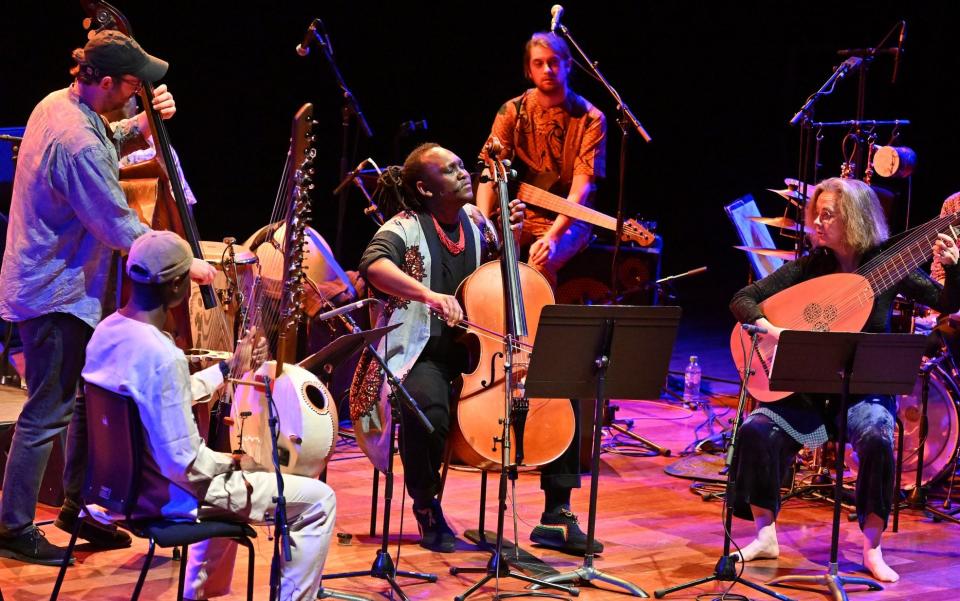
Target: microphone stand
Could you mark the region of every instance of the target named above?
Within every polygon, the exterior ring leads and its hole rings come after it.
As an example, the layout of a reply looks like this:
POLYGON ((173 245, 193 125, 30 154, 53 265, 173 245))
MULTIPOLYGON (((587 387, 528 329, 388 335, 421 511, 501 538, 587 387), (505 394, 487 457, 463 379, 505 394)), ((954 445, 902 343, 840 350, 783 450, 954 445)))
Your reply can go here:
MULTIPOLYGON (((391 508, 393 493, 393 468, 395 447, 394 439, 400 437, 395 433, 403 426, 397 402, 391 402, 392 417, 388 464, 385 474, 383 521, 381 544, 370 570, 365 570, 324 575, 325 580, 366 576, 386 580, 402 601, 407 601, 408 597, 404 593, 396 579, 397 575, 432 582, 437 582, 437 574, 406 571, 397 569, 388 550, 391 508)), ((411 412, 429 434, 433 433, 435 429, 417 405, 403 385, 388 366, 386 361, 377 351, 373 344, 367 344, 366 349, 382 368, 391 390, 391 397, 394 401, 398 399, 407 410, 411 412)), ((330 598, 354 600, 363 598, 348 596, 321 587, 318 598, 330 598)), ((359 333, 363 331, 349 315, 345 313, 339 316, 351 333, 359 333)), ((379 473, 375 468, 375 476, 379 473)))
POLYGON ((277 481, 277 496, 273 498, 275 504, 274 525, 274 537, 273 554, 270 573, 270 590, 269 597, 271 601, 279 600, 280 584, 280 561, 281 545, 284 561, 289 563, 292 559, 292 553, 289 538, 284 491, 284 483, 280 467, 278 448, 279 424, 279 419, 275 409, 270 378, 265 376, 263 382, 267 404, 269 429, 271 437, 272 451, 271 455, 277 481))
MULTIPOLYGON (((724 540, 722 554, 715 567, 713 574, 677 585, 656 590, 654 594, 657 599, 661 599, 668 595, 678 591, 712 582, 731 582, 730 589, 735 584, 741 584, 781 601, 794 601, 788 597, 744 578, 737 567, 738 555, 731 555, 733 508, 735 483, 739 466, 734 466, 739 438, 740 426, 743 420, 746 403, 748 381, 754 372, 751 366, 758 342, 759 330, 754 328, 750 333, 750 345, 749 354, 743 370, 737 410, 732 427, 731 436, 725 462, 727 479, 724 497, 724 540)), ((727 593, 722 593, 717 599, 725 597, 727 593)))
POLYGON ((633 129, 648 143, 652 141, 651 137, 615 89, 602 74, 598 67, 598 63, 589 58, 567 29, 562 23, 558 23, 552 32, 561 36, 576 53, 580 59, 580 65, 602 84, 610 96, 616 103, 619 114, 617 122, 621 130, 621 140, 619 174, 618 181, 617 220, 611 271, 611 289, 616 296, 618 286, 616 266, 618 259, 621 245, 624 220, 624 194, 628 136, 633 129))
MULTIPOLYGON (((356 118, 361 130, 368 139, 373 137, 373 133, 355 97, 348 87, 336 63, 331 43, 322 20, 316 19, 320 29, 324 30, 322 34, 316 28, 312 30, 313 36, 322 50, 331 68, 343 95, 341 151, 339 170, 339 176, 342 180, 348 172, 349 161, 348 157, 350 124, 352 119, 356 118)), ((344 223, 346 211, 347 193, 346 187, 341 187, 338 199, 337 234, 335 242, 335 256, 341 256, 344 223)))

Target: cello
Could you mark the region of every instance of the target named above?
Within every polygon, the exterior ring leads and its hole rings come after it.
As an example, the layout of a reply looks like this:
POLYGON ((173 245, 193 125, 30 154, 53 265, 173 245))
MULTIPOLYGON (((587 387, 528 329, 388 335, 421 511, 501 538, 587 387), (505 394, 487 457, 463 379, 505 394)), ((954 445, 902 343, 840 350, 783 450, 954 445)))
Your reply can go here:
POLYGON ((534 466, 547 464, 561 455, 573 439, 575 426, 573 410, 569 399, 526 399, 522 385, 532 347, 527 341, 536 335, 536 325, 530 327, 528 318, 536 324, 543 306, 554 303, 553 291, 546 279, 532 267, 518 261, 518 247, 511 228, 508 183, 510 172, 496 156, 502 149, 495 139, 486 146, 483 158, 498 195, 502 235, 502 251, 499 261, 486 262, 460 284, 457 296, 468 318, 466 341, 471 351, 471 371, 464 374, 459 400, 452 408, 451 430, 448 443, 454 453, 468 464, 481 469, 498 470, 502 466, 504 450, 508 451, 508 463, 534 466), (509 447, 505 450, 503 425, 506 420, 510 422, 509 447), (490 332, 503 332, 502 336, 491 336, 490 332))

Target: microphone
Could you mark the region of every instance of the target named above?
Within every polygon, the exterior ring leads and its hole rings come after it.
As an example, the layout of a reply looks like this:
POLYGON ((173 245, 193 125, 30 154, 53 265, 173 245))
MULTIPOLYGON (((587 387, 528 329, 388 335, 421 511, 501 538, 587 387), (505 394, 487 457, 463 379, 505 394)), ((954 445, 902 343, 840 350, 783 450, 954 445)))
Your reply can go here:
POLYGON ((364 306, 373 302, 379 302, 378 299, 372 298, 365 298, 330 311, 325 312, 318 315, 314 318, 323 321, 324 321, 338 316, 361 308, 364 306))
POLYGON ((424 119, 420 120, 414 120, 406 121, 401 123, 401 131, 405 133, 412 133, 418 131, 424 131, 428 130, 428 125, 427 120, 424 119))
POLYGON ((348 185, 371 160, 370 157, 362 161, 356 168, 346 174, 344 178, 333 191, 332 195, 339 195, 342 190, 348 185))
POLYGON ((859 67, 863 61, 863 59, 859 57, 855 56, 850 56, 838 67, 838 71, 841 70, 844 72, 840 77, 842 77, 848 72, 859 67))
POLYGON ((563 27, 560 23, 561 16, 563 15, 564 9, 561 5, 556 4, 551 7, 551 17, 550 32, 557 33, 558 28, 563 27))
POLYGON ((906 22, 904 19, 901 24, 897 48, 896 48, 895 52, 893 70, 891 83, 896 83, 898 73, 899 69, 900 59, 904 51, 904 45, 906 34, 906 22))
POLYGON ((304 35, 302 42, 296 47, 296 53, 302 57, 306 57, 310 51, 310 46, 316 35, 316 31, 319 18, 315 18, 310 24, 304 35))
POLYGON ((853 48, 849 49, 842 49, 837 51, 837 56, 856 57, 864 57, 888 54, 896 54, 897 50, 896 48, 853 48))
POLYGON ((769 332, 765 328, 758 326, 750 324, 741 324, 741 328, 748 333, 752 335, 755 334, 766 334, 769 332))

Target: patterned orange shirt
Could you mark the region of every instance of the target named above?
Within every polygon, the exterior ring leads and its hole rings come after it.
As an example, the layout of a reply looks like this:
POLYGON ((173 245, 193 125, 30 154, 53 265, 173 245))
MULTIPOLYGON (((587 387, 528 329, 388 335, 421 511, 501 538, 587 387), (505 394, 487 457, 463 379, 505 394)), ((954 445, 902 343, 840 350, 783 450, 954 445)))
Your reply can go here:
MULTIPOLYGON (((492 125, 491 135, 498 137, 504 146, 503 158, 519 159, 527 169, 537 174, 549 172, 554 173, 562 189, 568 190, 574 175, 584 174, 597 178, 605 177, 606 120, 603 113, 582 97, 570 90, 562 104, 544 109, 536 100, 535 89, 529 89, 521 95, 508 101, 501 106, 492 125)), ((527 212, 537 212, 529 207, 527 212)))

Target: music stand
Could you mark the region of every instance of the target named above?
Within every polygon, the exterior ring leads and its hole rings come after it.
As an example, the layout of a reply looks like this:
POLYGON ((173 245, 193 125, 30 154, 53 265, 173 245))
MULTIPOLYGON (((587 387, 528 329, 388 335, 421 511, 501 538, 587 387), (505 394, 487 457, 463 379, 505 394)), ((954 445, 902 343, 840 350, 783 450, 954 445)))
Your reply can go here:
POLYGON ((850 394, 909 394, 914 388, 917 369, 926 344, 925 336, 910 334, 884 334, 833 332, 814 332, 787 330, 781 334, 777 348, 777 354, 770 375, 770 390, 788 390, 793 392, 840 394, 839 416, 830 563, 826 575, 790 575, 774 579, 769 584, 775 586, 798 582, 824 584, 837 601, 847 600, 844 584, 862 584, 873 590, 883 590, 882 586, 871 578, 842 576, 838 572, 838 551, 847 423, 847 403, 850 394))
POLYGON ((604 402, 610 398, 644 399, 658 397, 666 377, 681 315, 681 307, 547 305, 543 308, 525 385, 526 395, 531 398, 592 398, 596 399, 591 462, 591 484, 586 549, 582 566, 572 571, 548 576, 542 580, 552 583, 599 580, 621 587, 634 596, 649 597, 642 589, 620 578, 605 573, 593 567, 601 440, 604 402))
POLYGON ((399 327, 401 323, 342 335, 318 351, 305 358, 298 363, 299 366, 312 372, 314 367, 325 363, 335 365, 342 363, 364 347, 375 344, 381 338, 389 332, 399 327))

